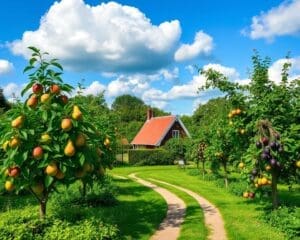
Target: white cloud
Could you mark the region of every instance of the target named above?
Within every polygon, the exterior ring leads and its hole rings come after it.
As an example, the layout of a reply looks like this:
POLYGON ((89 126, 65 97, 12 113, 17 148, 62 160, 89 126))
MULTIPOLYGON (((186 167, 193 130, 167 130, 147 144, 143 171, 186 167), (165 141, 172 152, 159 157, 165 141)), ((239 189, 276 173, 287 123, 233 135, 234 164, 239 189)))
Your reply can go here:
POLYGON ((103 85, 98 81, 93 81, 95 82, 92 82, 89 86, 84 89, 82 94, 85 95, 97 95, 103 92, 104 90, 105 92, 106 87, 107 86, 103 85))
POLYGON ((227 77, 231 79, 235 79, 239 77, 239 74, 235 68, 227 67, 224 66, 219 64, 209 63, 203 67, 204 70, 213 69, 221 73, 227 77))
POLYGON ((9 102, 13 102, 15 99, 16 98, 20 99, 21 97, 21 91, 24 87, 24 84, 20 85, 15 84, 17 83, 10 82, 12 83, 8 83, 7 85, 3 87, 3 91, 4 95, 7 99, 9 102))
POLYGON ((196 67, 192 65, 189 65, 184 68, 188 71, 189 71, 190 74, 194 74, 196 71, 196 67))
POLYGON ((269 78, 277 84, 281 82, 282 76, 281 76, 283 64, 288 62, 292 64, 289 73, 289 79, 293 79, 298 78, 300 77, 300 57, 295 57, 297 58, 283 59, 279 59, 276 61, 269 67, 268 72, 269 78))
POLYGON ((92 70, 108 72, 137 72, 146 70, 151 71, 160 69, 166 66, 173 61, 173 55, 181 34, 181 28, 178 20, 169 21, 163 22, 158 25, 153 25, 150 20, 138 9, 134 7, 122 5, 115 2, 102 3, 96 6, 92 6, 85 4, 83 0, 64 0, 54 3, 46 14, 42 17, 39 28, 34 31, 27 31, 23 33, 22 39, 13 42, 9 45, 14 54, 22 55, 28 58, 28 53, 27 46, 33 45, 43 50, 48 52, 53 56, 59 58, 66 67, 73 70, 92 70))
POLYGON ((107 87, 107 95, 110 97, 115 97, 123 94, 127 94, 140 95, 147 89, 149 89, 150 85, 149 84, 151 77, 151 76, 140 74, 135 74, 137 75, 132 75, 126 76, 128 75, 122 75, 120 76, 116 79, 110 82, 107 87))
MULTIPOLYGON (((142 96, 142 97, 144 101, 148 101, 152 100, 161 101, 161 100, 166 101, 178 99, 186 99, 191 98, 189 99, 198 98, 199 96, 198 89, 204 85, 205 81, 205 77, 201 75, 194 75, 192 79, 188 82, 186 84, 178 85, 173 86, 172 88, 165 92, 162 91, 157 89, 152 88, 146 91, 142 96)), ((213 64, 211 63, 204 66, 203 69, 206 70, 210 68, 211 68, 218 71, 228 77, 229 79, 234 80, 238 79, 239 75, 239 73, 233 68, 223 66, 219 64, 213 64)))
POLYGON ((179 48, 175 53, 174 57, 176 61, 184 61, 193 59, 201 55, 206 55, 210 54, 210 53, 213 48, 213 38, 207 34, 202 31, 198 31, 195 36, 194 41, 192 44, 182 44, 179 48))
POLYGON ((159 74, 161 74, 165 80, 169 80, 178 79, 179 73, 179 68, 177 67, 176 66, 173 70, 163 69, 159 71, 159 74))
POLYGON ((0 75, 3 75, 9 73, 13 70, 13 64, 10 62, 6 60, 2 59, 0 59, 0 75))
POLYGON ((256 39, 263 38, 270 40, 277 36, 289 35, 298 34, 300 31, 300 0, 295 0, 291 1, 285 1, 277 7, 271 9, 266 13, 262 13, 258 16, 254 16, 252 19, 251 30, 249 35, 252 39, 256 39))

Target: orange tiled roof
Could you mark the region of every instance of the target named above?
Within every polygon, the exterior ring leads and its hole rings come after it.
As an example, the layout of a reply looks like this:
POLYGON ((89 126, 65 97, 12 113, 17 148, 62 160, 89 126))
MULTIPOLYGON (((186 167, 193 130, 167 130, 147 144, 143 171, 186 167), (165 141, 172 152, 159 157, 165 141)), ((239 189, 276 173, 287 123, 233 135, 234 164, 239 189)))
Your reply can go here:
POLYGON ((171 116, 156 117, 152 117, 151 119, 146 121, 141 129, 135 137, 131 143, 131 144, 136 145, 148 145, 159 146, 162 140, 167 133, 168 131, 176 120, 176 116, 171 115, 171 116))

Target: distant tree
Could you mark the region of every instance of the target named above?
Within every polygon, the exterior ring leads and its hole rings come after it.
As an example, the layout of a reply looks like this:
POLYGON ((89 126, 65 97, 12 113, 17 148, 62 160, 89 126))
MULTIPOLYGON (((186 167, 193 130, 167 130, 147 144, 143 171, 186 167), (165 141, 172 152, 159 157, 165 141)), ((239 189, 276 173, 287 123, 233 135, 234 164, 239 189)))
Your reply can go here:
POLYGON ((0 114, 2 110, 3 111, 6 111, 10 109, 10 106, 7 101, 4 95, 3 90, 4 89, 0 88, 0 114))

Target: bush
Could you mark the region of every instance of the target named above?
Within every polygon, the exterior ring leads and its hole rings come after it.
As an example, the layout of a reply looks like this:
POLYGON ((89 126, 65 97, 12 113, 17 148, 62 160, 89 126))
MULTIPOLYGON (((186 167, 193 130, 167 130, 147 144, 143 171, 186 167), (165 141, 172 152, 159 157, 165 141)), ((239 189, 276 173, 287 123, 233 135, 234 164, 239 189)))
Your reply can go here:
POLYGON ((51 217, 44 220, 38 220, 35 215, 27 211, 21 213, 19 212, 9 212, 0 222, 0 240, 5 239, 28 240, 34 239, 37 240, 45 239, 54 240, 71 239, 75 240, 84 239, 90 239, 109 240, 120 239, 119 232, 116 226, 104 223, 100 220, 92 218, 87 220, 81 220, 74 222, 69 222, 51 217))
POLYGON ((300 212, 299 208, 282 206, 283 207, 279 207, 277 210, 271 211, 267 210, 263 216, 262 214, 262 219, 268 223, 272 226, 279 229, 285 233, 288 240, 289 239, 299 239, 300 235, 300 212))
POLYGON ((173 158, 171 153, 164 149, 138 149, 136 150, 130 150, 129 153, 129 163, 133 165, 168 165, 173 164, 174 159, 173 158))

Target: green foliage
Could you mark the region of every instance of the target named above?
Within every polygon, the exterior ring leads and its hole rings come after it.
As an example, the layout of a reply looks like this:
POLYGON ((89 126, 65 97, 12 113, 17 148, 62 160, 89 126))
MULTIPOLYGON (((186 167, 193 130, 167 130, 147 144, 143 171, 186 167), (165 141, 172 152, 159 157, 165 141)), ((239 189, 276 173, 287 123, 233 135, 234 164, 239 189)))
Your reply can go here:
POLYGON ((292 240, 293 239, 299 239, 300 235, 300 209, 295 207, 291 207, 284 206, 280 207, 274 211, 266 211, 266 214, 262 215, 261 219, 268 223, 272 226, 282 231, 286 234, 287 238, 288 239, 292 240))
POLYGON ((28 211, 24 211, 22 214, 16 215, 7 214, 0 222, 0 239, 6 240, 7 239, 25 240, 36 239, 34 240, 43 239, 59 239, 63 240, 72 239, 101 239, 105 240, 110 239, 120 239, 119 231, 116 226, 111 225, 103 223, 102 221, 97 219, 81 220, 74 222, 63 221, 63 220, 52 218, 48 218, 44 220, 37 220, 33 214, 28 211))
POLYGON ((186 139, 178 138, 172 138, 168 140, 163 147, 167 152, 169 152, 173 160, 177 160, 184 159, 186 151, 186 139))
POLYGON ((171 153, 164 149, 137 149, 133 150, 129 150, 129 163, 133 165, 168 165, 173 164, 174 160, 174 159, 171 153))

